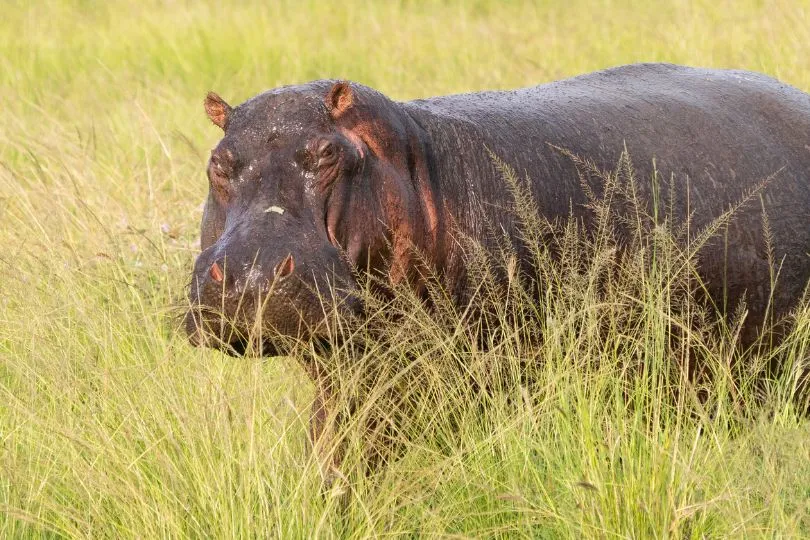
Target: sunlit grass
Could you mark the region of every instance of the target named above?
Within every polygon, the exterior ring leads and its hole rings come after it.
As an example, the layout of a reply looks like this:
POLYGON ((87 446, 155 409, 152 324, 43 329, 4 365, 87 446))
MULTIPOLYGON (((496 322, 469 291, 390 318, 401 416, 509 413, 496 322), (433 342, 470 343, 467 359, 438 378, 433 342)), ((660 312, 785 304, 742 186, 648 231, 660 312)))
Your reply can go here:
MULTIPOLYGON (((804 2, 490 2, 224 2, 48 0, 4 3, 0 29, 0 392, 0 537, 361 536, 390 534, 526 536, 807 536, 810 532, 810 426, 793 408, 791 374, 763 385, 746 378, 768 359, 744 356, 750 371, 734 374, 728 369, 733 332, 698 326, 691 344, 716 375, 698 387, 684 380, 677 366, 684 353, 667 339, 673 323, 697 317, 675 309, 688 289, 660 287, 674 269, 636 260, 637 282, 621 281, 606 292, 599 289, 611 253, 559 234, 574 256, 587 262, 580 276, 568 276, 562 267, 544 266, 549 292, 526 313, 514 307, 525 300, 516 288, 497 314, 509 323, 483 348, 448 308, 439 315, 424 310, 403 291, 395 306, 381 306, 368 328, 400 315, 369 348, 345 346, 323 361, 342 372, 344 405, 370 391, 352 422, 342 428, 349 449, 343 474, 324 492, 320 468, 306 441, 312 387, 294 358, 236 359, 189 347, 174 320, 196 251, 207 153, 219 134, 202 113, 202 98, 212 88, 234 104, 266 88, 324 77, 355 79, 399 99, 481 89, 519 87, 627 62, 660 61, 758 70, 810 90, 810 6, 804 2), (396 460, 366 476, 359 456, 369 445, 364 420, 391 420, 396 460), (518 360, 529 360, 535 372, 531 386, 521 379, 518 360), (632 322, 621 315, 629 305, 638 317, 632 322)), ((801 313, 795 334, 775 354, 786 363, 803 361, 810 343, 810 317, 801 313)), ((663 234, 656 241, 671 263, 679 259, 663 234)))

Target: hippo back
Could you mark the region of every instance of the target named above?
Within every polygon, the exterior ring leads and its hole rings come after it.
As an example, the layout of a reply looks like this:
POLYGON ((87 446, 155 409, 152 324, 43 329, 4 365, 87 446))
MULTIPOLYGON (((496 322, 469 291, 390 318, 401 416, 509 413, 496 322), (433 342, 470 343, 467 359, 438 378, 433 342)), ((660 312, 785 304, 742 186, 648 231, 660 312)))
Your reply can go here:
MULTIPOLYGON (((692 216, 691 226, 696 230, 708 224, 768 176, 774 177, 762 196, 762 203, 748 204, 733 219, 724 238, 733 249, 726 249, 716 241, 700 253, 700 270, 716 303, 733 308, 744 295, 748 298, 750 327, 759 325, 770 293, 768 256, 763 233, 762 210, 764 206, 773 233, 775 261, 782 263, 774 303, 780 313, 795 305, 810 275, 810 96, 767 76, 749 72, 691 68, 664 64, 641 64, 620 67, 535 87, 511 91, 455 95, 407 102, 403 105, 430 142, 430 170, 452 219, 465 232, 485 241, 486 222, 514 231, 513 216, 501 210, 512 202, 487 149, 530 178, 532 192, 543 214, 552 218, 573 214, 584 217, 586 200, 575 164, 559 148, 591 161, 604 171, 614 169, 625 147, 634 161, 640 187, 650 187, 654 166, 666 192, 676 195, 671 204, 677 221, 692 216)), ((460 268, 460 261, 448 263, 448 268, 460 268)))

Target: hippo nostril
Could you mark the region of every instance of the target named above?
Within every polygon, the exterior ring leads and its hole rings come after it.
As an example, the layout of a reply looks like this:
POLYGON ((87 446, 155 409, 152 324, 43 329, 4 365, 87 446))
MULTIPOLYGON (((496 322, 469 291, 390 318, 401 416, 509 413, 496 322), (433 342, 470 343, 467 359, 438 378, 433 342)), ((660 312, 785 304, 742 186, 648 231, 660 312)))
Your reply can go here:
POLYGON ((214 262, 209 270, 209 275, 215 282, 220 283, 224 280, 224 276, 223 272, 217 262, 214 262))
POLYGON ((295 267, 294 259, 292 255, 288 254, 283 261, 280 262, 274 269, 274 275, 279 279, 285 278, 289 276, 293 271, 295 267))

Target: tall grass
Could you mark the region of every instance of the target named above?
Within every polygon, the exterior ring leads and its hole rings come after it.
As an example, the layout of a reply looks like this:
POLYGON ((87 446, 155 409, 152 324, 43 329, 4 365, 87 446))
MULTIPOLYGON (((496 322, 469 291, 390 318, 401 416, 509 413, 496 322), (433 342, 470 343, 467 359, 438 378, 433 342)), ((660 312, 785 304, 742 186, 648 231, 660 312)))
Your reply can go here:
MULTIPOLYGON (((513 2, 343 2, 327 9, 319 2, 46 1, 5 3, 0 28, 0 290, 0 537, 326 536, 422 535, 467 536, 805 536, 810 534, 810 430, 792 397, 810 339, 807 305, 798 307, 792 336, 770 353, 735 349, 735 318, 718 325, 705 305, 694 301, 693 260, 675 223, 645 215, 630 258, 618 259, 615 206, 594 202, 599 234, 588 236, 571 224, 537 222, 515 176, 503 168, 528 240, 539 233, 559 256, 538 249, 530 272, 519 272, 507 244, 490 254, 466 244, 483 319, 445 302, 437 289, 430 310, 403 288, 389 302, 368 296, 370 318, 328 355, 301 350, 340 374, 336 412, 354 409, 335 437, 346 460, 327 490, 306 438, 312 389, 296 358, 236 359, 190 347, 171 322, 196 251, 206 154, 219 135, 202 114, 201 99, 211 88, 235 103, 265 88, 323 77, 349 77, 402 99, 456 91, 523 86, 630 61, 654 60, 759 70, 810 90, 805 43, 810 42, 810 5, 798 2, 568 2, 555 6, 513 2), (705 377, 689 378, 685 364, 700 361, 705 377), (364 471, 370 447, 381 451, 373 471, 364 471), (476 336, 470 326, 486 323, 499 329, 476 336), (762 376, 771 364, 788 366, 779 376, 762 376), (506 275, 507 291, 492 286, 506 275), (527 293, 539 284, 540 302, 527 293)), ((616 196, 624 196, 633 169, 626 157, 605 181, 616 181, 616 196)))

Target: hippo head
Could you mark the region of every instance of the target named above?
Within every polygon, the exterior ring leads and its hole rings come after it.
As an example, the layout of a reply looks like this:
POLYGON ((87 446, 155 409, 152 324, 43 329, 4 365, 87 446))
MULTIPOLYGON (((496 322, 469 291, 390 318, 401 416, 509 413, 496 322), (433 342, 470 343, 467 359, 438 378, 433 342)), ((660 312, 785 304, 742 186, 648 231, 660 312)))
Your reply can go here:
POLYGON ((318 81, 304 85, 284 87, 265 92, 234 108, 211 92, 204 102, 209 117, 225 134, 212 151, 208 166, 209 192, 201 224, 201 252, 195 263, 189 291, 189 308, 184 321, 191 343, 215 347, 240 355, 251 342, 264 355, 282 354, 284 337, 311 339, 326 337, 332 306, 343 312, 362 312, 356 293, 358 272, 382 272, 395 281, 406 275, 411 246, 424 250, 436 227, 427 222, 436 214, 418 179, 423 150, 413 123, 399 105, 370 88, 346 82, 318 81))

